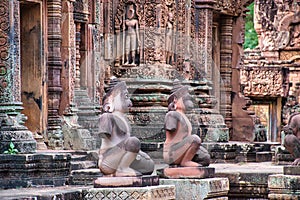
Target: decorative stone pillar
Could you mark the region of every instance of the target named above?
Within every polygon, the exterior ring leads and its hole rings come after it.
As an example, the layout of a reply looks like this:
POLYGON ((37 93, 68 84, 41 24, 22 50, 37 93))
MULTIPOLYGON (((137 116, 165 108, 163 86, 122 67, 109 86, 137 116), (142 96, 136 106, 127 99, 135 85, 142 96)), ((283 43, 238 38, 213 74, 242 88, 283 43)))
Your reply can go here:
POLYGON ((220 54, 220 75, 224 86, 221 89, 221 94, 223 95, 222 99, 224 99, 224 100, 220 106, 220 111, 223 116, 224 116, 226 125, 230 128, 232 127, 232 109, 231 102, 232 80, 232 34, 233 20, 231 16, 222 16, 221 19, 221 28, 220 39, 221 43, 220 54))
POLYGON ((61 128, 62 121, 59 115, 59 109, 62 89, 61 82, 62 61, 61 60, 61 20, 61 0, 47 0, 48 18, 48 60, 47 64, 48 68, 48 128, 47 132, 48 136, 48 144, 49 148, 55 149, 63 147, 63 136, 61 128))
POLYGON ((9 149, 9 143, 12 141, 19 152, 24 153, 31 153, 36 151, 36 143, 31 132, 23 125, 26 118, 21 112, 23 110, 20 93, 21 89, 20 80, 21 80, 20 67, 20 36, 19 23, 20 25, 19 16, 19 1, 15 0, 1 0, 0 3, 0 154, 9 149))
POLYGON ((211 80, 212 76, 212 68, 213 64, 212 57, 212 39, 213 17, 213 10, 216 3, 216 1, 212 0, 195 0, 195 29, 197 48, 196 46, 197 52, 196 59, 199 63, 199 67, 201 71, 204 71, 208 80, 211 80))

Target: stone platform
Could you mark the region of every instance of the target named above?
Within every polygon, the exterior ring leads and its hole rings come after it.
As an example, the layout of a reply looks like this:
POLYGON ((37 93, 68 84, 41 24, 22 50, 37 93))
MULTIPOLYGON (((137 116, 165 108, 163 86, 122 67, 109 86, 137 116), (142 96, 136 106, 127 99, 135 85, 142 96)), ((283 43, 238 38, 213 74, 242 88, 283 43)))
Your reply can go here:
POLYGON ((175 186, 173 185, 157 185, 159 186, 137 187, 129 187, 107 188, 92 188, 83 190, 82 195, 82 200, 100 200, 105 199, 120 200, 124 200, 128 199, 133 200, 174 200, 175 198, 175 186))
POLYGON ((230 184, 230 190, 228 194, 228 199, 238 199, 242 200, 249 199, 268 199, 269 190, 268 185, 268 180, 269 176, 276 174, 283 174, 283 166, 275 165, 271 162, 249 163, 245 163, 241 162, 236 164, 230 163, 222 163, 211 164, 210 166, 215 168, 215 177, 228 177, 230 184))
POLYGON ((226 178, 207 178, 205 179, 160 179, 160 184, 163 185, 175 185, 176 191, 176 200, 196 200, 211 199, 226 200, 228 199, 227 195, 229 190, 229 180, 226 178))
POLYGON ((155 186, 159 185, 159 177, 157 176, 149 175, 145 176, 147 175, 143 176, 131 177, 108 177, 110 176, 105 177, 101 177, 97 178, 94 182, 94 187, 96 188, 100 188, 119 187, 138 187, 155 186))

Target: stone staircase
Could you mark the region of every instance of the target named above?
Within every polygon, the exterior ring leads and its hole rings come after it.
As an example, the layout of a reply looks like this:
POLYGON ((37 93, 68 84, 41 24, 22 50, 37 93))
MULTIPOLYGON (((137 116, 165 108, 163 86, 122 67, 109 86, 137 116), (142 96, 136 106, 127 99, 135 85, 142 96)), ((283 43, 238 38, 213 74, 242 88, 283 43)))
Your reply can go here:
POLYGON ((69 181, 69 185, 85 185, 85 186, 89 185, 93 185, 93 181, 97 178, 102 176, 102 174, 98 168, 97 165, 98 155, 96 151, 89 151, 85 152, 81 151, 83 152, 78 152, 72 153, 71 160, 71 169, 69 181))
POLYGON ((93 138, 95 138, 96 143, 96 147, 99 148, 101 143, 99 138, 95 135, 97 133, 98 129, 98 123, 100 111, 100 109, 98 109, 96 104, 92 102, 88 95, 86 90, 82 90, 77 89, 79 90, 75 90, 74 100, 78 110, 77 114, 78 116, 78 124, 82 126, 84 128, 89 130, 93 138))

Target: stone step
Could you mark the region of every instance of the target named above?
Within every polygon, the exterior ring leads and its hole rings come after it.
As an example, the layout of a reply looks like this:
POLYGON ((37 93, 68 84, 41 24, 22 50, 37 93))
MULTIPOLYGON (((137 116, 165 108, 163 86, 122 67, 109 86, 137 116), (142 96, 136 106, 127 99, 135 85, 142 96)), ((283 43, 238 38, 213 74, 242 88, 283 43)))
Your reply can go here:
POLYGON ((72 162, 77 161, 83 161, 87 160, 87 154, 83 155, 72 155, 71 157, 71 161, 74 161, 72 162))
POLYGON ((97 168, 97 163, 94 161, 71 161, 71 170, 89 169, 90 168, 97 168))
POLYGON ((92 169, 87 169, 75 170, 71 171, 71 173, 69 181, 70 185, 93 185, 95 179, 96 179, 103 176, 103 175, 98 168, 90 168, 92 169))

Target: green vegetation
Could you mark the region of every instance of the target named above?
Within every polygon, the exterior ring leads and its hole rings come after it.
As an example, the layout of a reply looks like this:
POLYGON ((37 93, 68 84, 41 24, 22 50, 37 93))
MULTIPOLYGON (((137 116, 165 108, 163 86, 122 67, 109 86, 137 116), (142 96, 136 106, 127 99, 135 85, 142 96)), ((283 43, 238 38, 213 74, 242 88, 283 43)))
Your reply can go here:
POLYGON ((254 49, 258 44, 258 39, 257 34, 254 28, 254 19, 253 21, 254 15, 254 3, 251 3, 248 7, 249 11, 245 14, 247 14, 245 20, 245 36, 244 49, 250 48, 248 49, 254 49))
POLYGON ((9 154, 13 155, 19 153, 19 151, 17 149, 16 150, 14 145, 13 142, 10 142, 9 147, 10 148, 6 151, 4 151, 4 154, 9 154))

